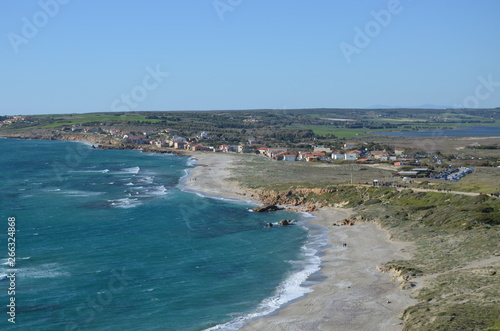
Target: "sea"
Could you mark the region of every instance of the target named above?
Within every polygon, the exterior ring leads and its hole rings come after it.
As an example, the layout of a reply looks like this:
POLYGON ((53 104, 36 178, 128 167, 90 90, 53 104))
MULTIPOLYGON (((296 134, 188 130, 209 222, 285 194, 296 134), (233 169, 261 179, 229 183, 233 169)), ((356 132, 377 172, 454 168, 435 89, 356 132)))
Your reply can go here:
POLYGON ((0 319, 0 330, 237 330, 249 321, 271 313, 311 291, 310 276, 320 269, 319 251, 326 245, 326 234, 309 223, 310 215, 280 211, 273 213, 254 213, 250 202, 229 200, 186 190, 183 185, 195 164, 191 158, 164 154, 152 154, 139 151, 93 149, 89 144, 62 141, 20 140, 0 139, 0 299, 3 309, 0 319), (283 218, 299 220, 295 226, 267 228, 268 223, 276 223, 283 218))

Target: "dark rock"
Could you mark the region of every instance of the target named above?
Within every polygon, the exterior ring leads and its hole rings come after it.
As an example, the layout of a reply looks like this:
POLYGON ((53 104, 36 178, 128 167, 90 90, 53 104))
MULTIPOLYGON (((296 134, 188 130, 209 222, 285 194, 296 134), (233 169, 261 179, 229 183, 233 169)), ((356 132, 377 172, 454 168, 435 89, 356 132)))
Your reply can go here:
POLYGON ((284 220, 279 221, 279 225, 282 226, 286 226, 290 225, 290 221, 286 219, 282 219, 284 220))
POLYGON ((280 208, 275 205, 266 205, 268 206, 257 207, 253 208, 253 211, 258 212, 270 212, 275 211, 282 210, 282 208, 280 208))

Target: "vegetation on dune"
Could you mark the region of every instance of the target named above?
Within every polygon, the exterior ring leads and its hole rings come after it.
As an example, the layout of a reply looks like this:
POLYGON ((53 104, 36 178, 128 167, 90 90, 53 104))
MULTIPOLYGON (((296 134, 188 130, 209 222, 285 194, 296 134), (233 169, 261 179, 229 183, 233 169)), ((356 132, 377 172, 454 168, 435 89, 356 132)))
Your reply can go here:
POLYGON ((416 192, 409 189, 400 191, 389 187, 374 187, 344 184, 321 185, 321 189, 313 186, 318 183, 314 181, 304 186, 299 183, 261 185, 257 190, 266 201, 274 203, 285 203, 320 206, 342 206, 355 208, 356 217, 359 221, 374 220, 390 231, 393 239, 412 242, 411 259, 392 261, 385 264, 385 269, 395 271, 403 289, 413 289, 413 296, 420 302, 404 311, 404 330, 494 330, 498 325, 500 306, 500 269, 497 258, 500 254, 500 199, 484 195, 472 196, 433 192, 416 192))

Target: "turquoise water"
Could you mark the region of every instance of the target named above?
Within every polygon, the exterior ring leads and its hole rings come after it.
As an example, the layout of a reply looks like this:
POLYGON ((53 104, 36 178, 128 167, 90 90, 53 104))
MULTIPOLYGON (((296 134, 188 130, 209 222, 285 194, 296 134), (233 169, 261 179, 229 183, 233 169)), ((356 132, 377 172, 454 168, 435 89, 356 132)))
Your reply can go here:
POLYGON ((0 181, 1 222, 0 233, 0 299, 3 306, 8 305, 7 225, 8 217, 16 217, 16 324, 9 323, 6 307, 0 318, 0 329, 27 330, 201 330, 217 326, 227 330, 235 330, 250 318, 261 316, 304 294, 308 289, 300 286, 312 272, 318 270, 319 259, 315 255, 320 236, 299 226, 265 228, 266 223, 301 216, 282 212, 262 214, 250 212, 250 205, 205 197, 180 190, 179 181, 189 167, 189 158, 160 154, 147 154, 136 151, 113 151, 93 150, 85 144, 53 141, 25 141, 0 139, 1 166, 0 181))

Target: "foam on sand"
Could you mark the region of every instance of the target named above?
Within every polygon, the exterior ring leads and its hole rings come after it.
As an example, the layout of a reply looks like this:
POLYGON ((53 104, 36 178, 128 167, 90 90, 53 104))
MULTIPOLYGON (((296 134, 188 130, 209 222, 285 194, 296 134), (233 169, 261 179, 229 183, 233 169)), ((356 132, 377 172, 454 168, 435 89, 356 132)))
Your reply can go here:
POLYGON ((319 231, 313 231, 310 230, 308 242, 302 248, 302 253, 303 259, 299 260, 292 260, 287 262, 297 267, 299 270, 290 274, 286 279, 279 284, 272 296, 263 300, 254 311, 246 315, 238 317, 229 322, 212 327, 205 331, 222 330, 232 331, 240 329, 250 321, 267 315, 279 309, 283 306, 292 301, 300 298, 314 290, 306 286, 308 282, 309 277, 320 270, 321 260, 318 255, 319 249, 325 246, 328 238, 324 230, 319 231))

